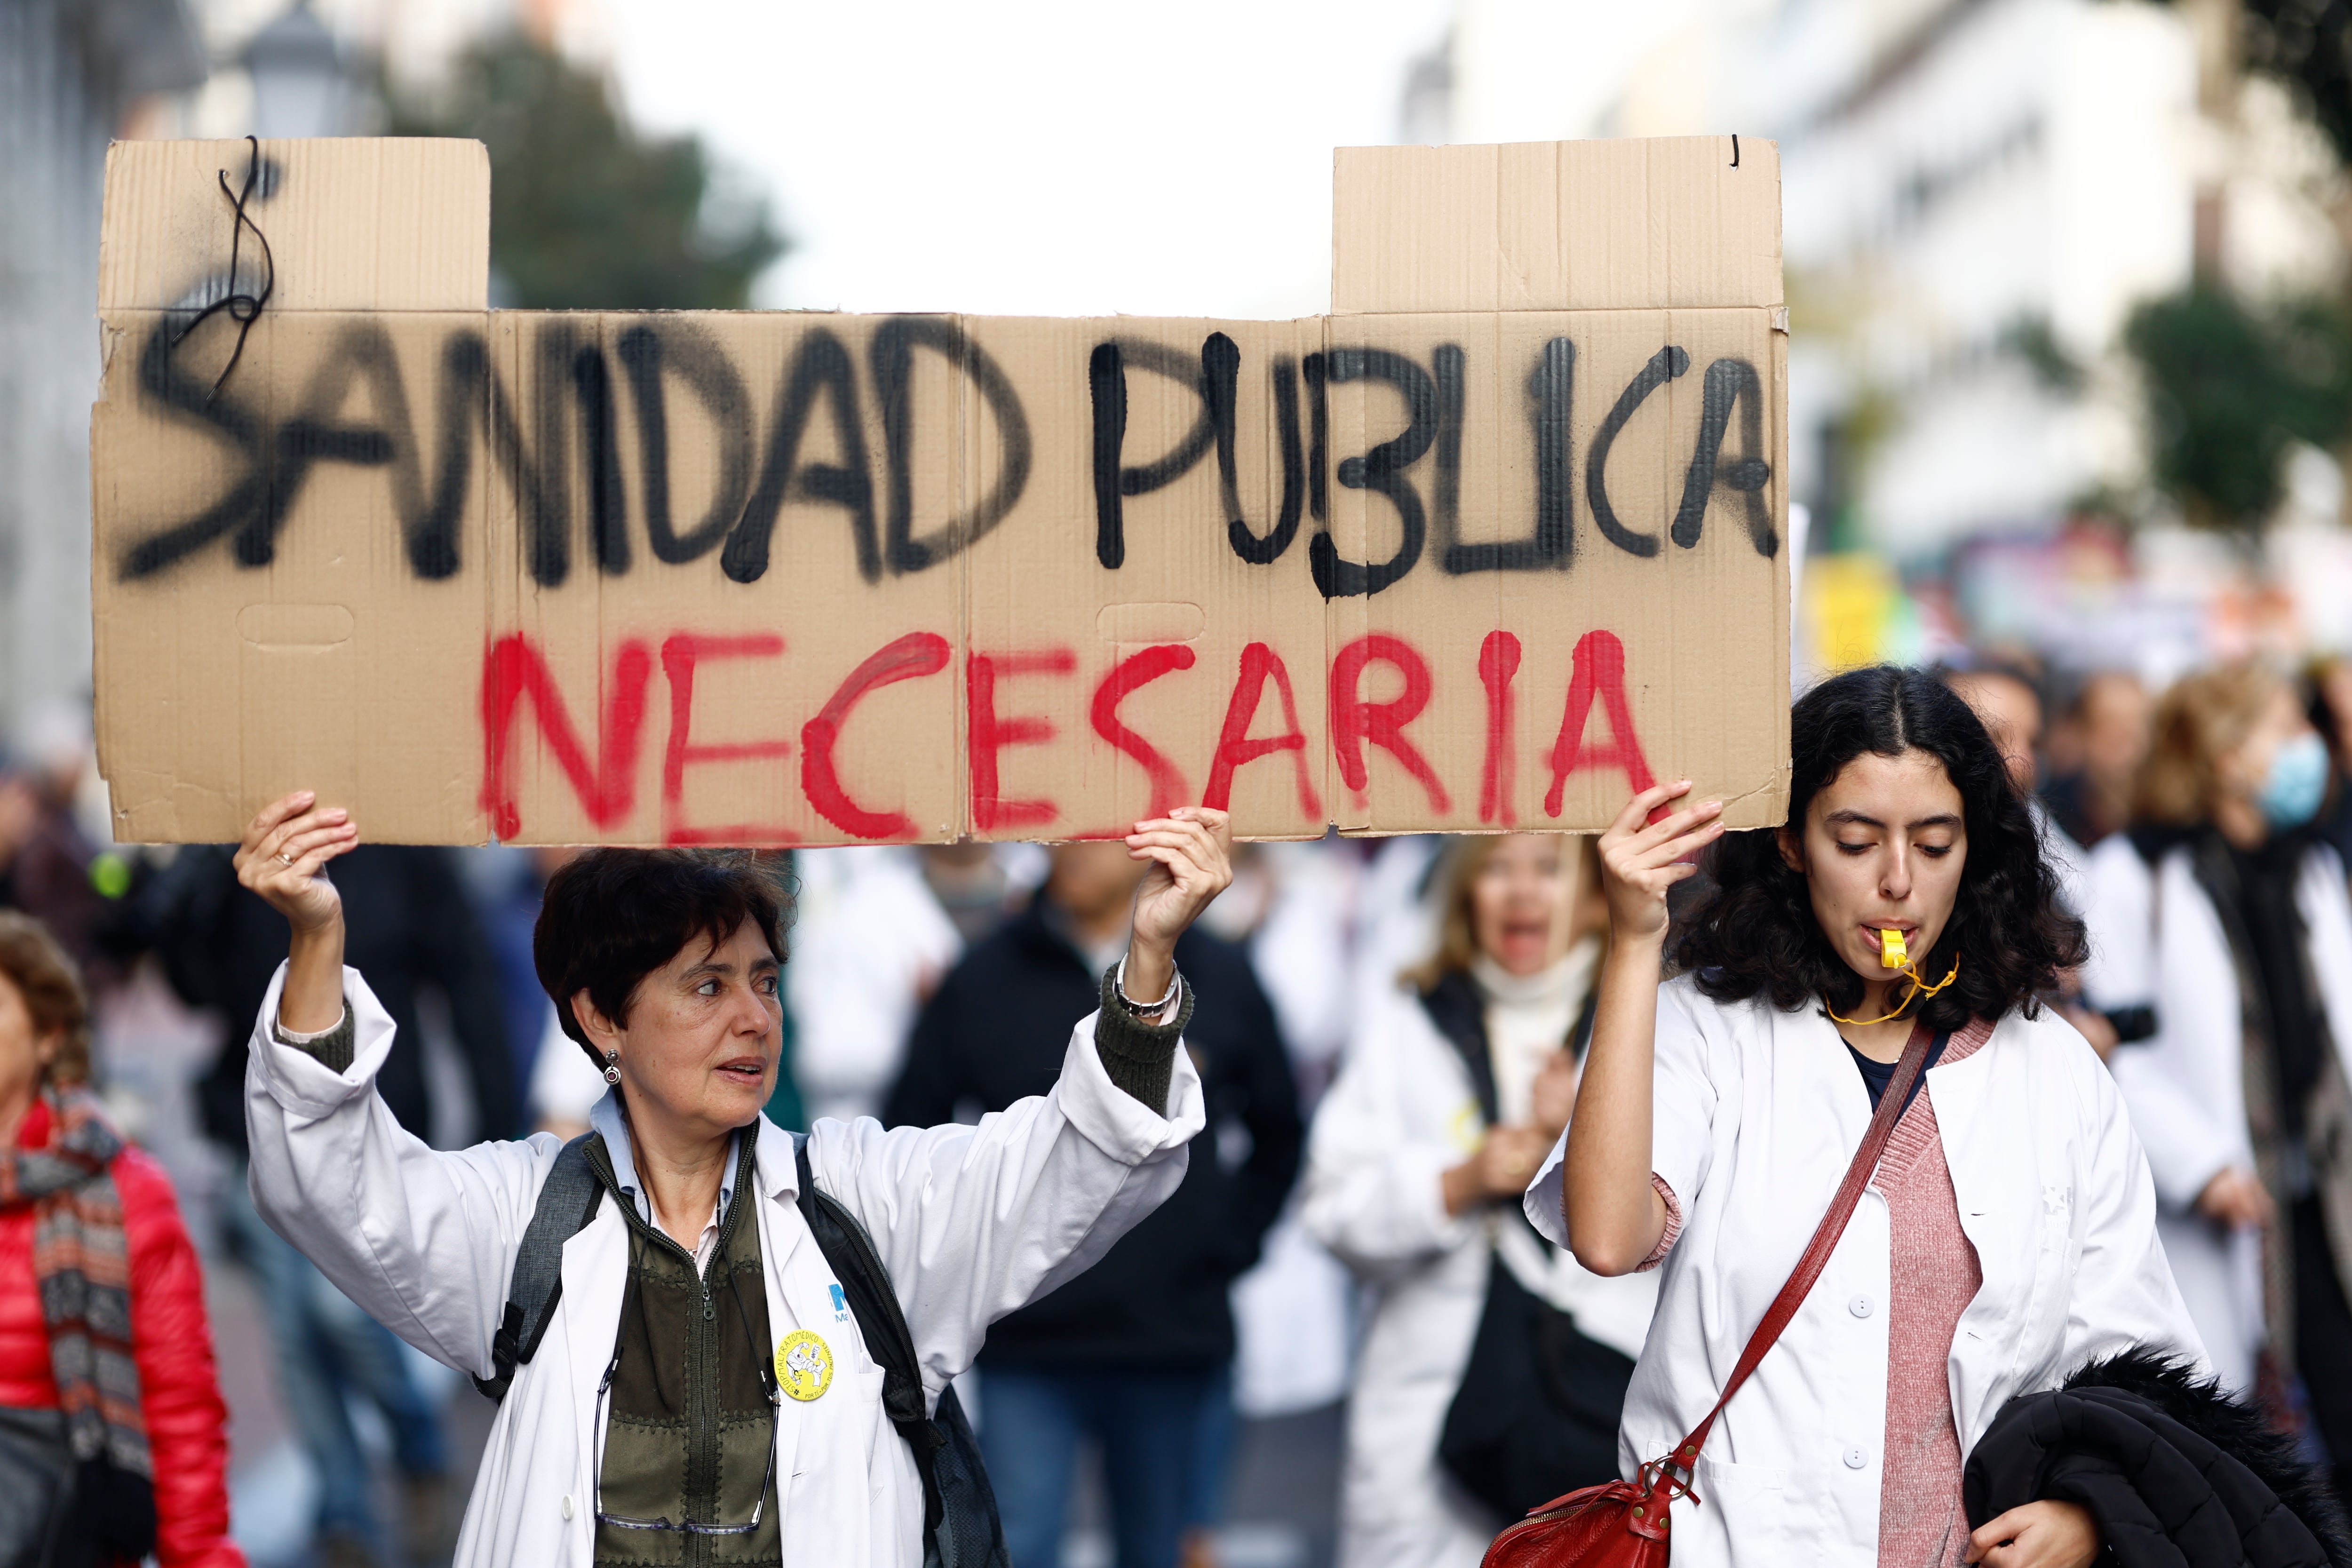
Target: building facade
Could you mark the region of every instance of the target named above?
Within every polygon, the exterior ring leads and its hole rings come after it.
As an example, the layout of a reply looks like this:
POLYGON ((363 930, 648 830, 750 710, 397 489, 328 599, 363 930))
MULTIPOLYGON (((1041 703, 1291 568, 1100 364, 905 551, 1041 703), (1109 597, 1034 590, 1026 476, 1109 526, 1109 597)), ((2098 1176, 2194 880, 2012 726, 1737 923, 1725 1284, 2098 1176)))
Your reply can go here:
POLYGON ((90 677, 89 421, 99 370, 96 295, 104 160, 109 141, 152 95, 193 88, 207 72, 196 21, 183 0, 0 0, 0 737, 41 708, 87 703, 90 677))

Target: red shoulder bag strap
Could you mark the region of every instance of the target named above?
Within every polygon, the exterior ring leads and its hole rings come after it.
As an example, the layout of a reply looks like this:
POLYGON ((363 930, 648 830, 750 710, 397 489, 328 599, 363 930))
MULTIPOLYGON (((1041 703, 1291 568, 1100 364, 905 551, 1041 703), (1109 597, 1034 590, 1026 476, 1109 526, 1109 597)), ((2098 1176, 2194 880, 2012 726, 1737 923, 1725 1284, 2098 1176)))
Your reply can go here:
POLYGON ((1757 1327, 1713 1408, 1661 1466, 1688 1472, 1718 1415, 1780 1337, 1821 1275, 1844 1230, 1921 1074, 1935 1037, 1923 1023, 1916 1026, 1904 1053, 1832 1201, 1792 1272, 1757 1327))

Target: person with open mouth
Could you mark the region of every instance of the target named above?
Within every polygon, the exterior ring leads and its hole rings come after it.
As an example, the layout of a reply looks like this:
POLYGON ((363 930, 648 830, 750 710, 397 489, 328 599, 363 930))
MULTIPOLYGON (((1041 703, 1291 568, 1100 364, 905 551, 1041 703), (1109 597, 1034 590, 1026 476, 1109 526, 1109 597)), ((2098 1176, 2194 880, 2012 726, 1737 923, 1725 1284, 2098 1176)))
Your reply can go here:
POLYGON ((971 1364, 991 1322, 1083 1271, 1179 1186, 1205 1114, 1199 1077, 1180 1041, 1194 999, 1173 963, 1174 942, 1231 879, 1224 814, 1190 806, 1135 826, 1127 853, 1144 864, 1127 953, 1101 977, 1099 1010, 1072 1029, 1056 1085, 976 1124, 886 1130, 873 1119, 820 1120, 803 1142, 761 1116, 778 1068, 785 898, 750 855, 672 849, 592 848, 551 879, 533 939, 536 967, 562 1026, 611 1086, 584 1134, 436 1152, 399 1127, 373 1087, 394 1030, 361 973, 343 965, 341 901, 325 868, 359 840, 348 814, 301 790, 256 816, 236 858, 241 881, 289 918, 291 950, 256 1021, 246 1090, 254 1202, 261 1215, 367 1312, 501 1402, 456 1549, 458 1564, 944 1563, 1003 1568, 1006 1552, 982 1464, 950 1382, 971 1364))

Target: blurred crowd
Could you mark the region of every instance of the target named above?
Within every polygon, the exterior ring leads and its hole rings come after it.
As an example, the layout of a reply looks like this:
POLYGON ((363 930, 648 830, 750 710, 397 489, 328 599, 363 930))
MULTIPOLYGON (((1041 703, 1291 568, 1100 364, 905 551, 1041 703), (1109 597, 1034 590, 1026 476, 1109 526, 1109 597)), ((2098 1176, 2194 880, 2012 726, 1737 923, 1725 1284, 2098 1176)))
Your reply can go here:
MULTIPOLYGON (((1242 845, 1234 885, 1177 952, 1199 1000, 1187 1037, 1212 1115, 1181 1189, 1087 1274, 996 1326, 969 1390, 1016 1565, 1059 1562, 1082 1449, 1097 1454, 1113 1559, 1124 1567, 1214 1562, 1238 1423, 1346 1405, 1338 1554, 1346 1563, 1475 1563, 1499 1520, 1617 1466, 1614 1417, 1654 1302, 1654 1275, 1596 1279, 1528 1226, 1516 1200, 1569 1118, 1607 927, 1590 840, 1511 834, 1242 845), (1537 1386, 1559 1395, 1535 1429, 1509 1427, 1537 1386)), ((2052 1004, 2108 1059, 2151 1157, 2169 1256, 2220 1373, 2322 1458, 2352 1456, 2352 1100, 2343 1065, 2352 1028, 2352 665, 2210 668, 2156 693, 2122 670, 2065 675, 1989 658, 1945 677, 1984 719, 2037 809, 2095 957, 2052 1004)), ((0 900, 45 931, 86 994, 87 1066, 41 1057, 38 1101, 12 1134, 20 1164, 83 1103, 157 1155, 207 1269, 242 1271, 289 1437, 310 1476, 294 1558, 338 1565, 446 1560, 468 1468, 449 1431, 452 1389, 257 1219, 245 1194, 244 1037, 286 942, 284 921, 236 886, 226 848, 112 847, 85 723, 59 711, 25 725, 0 771, 0 900)), ((803 850, 773 860, 797 892, 775 1121, 874 1115, 893 1125, 974 1119, 1051 1086, 1068 1027, 1096 1005, 1098 975, 1122 953, 1138 867, 1116 843, 803 850)), ((399 1026, 379 1084, 394 1115, 436 1146, 583 1126, 604 1082, 557 1030, 530 964, 539 891, 564 852, 364 846, 336 865, 356 963, 399 1026)), ((235 1562, 225 1497, 162 1494, 161 1560, 235 1562)), ((0 1256, 0 1379, 28 1319, 5 1300, 26 1272, 0 1256)), ((0 942, 0 1005, 40 990, 39 963, 0 942)), ((23 1182, 0 1186, 1 1252, 32 1244, 23 1182)), ((10 1115, 10 1062, 0 1058, 0 1123, 10 1115)))

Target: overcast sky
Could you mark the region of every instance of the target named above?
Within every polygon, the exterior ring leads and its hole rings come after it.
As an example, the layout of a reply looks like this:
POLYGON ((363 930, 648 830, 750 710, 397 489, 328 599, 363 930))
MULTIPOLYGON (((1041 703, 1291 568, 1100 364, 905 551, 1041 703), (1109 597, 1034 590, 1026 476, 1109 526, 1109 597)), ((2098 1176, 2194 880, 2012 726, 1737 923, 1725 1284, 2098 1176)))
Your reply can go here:
POLYGON ((1000 314, 1192 314, 1253 318, 1318 314, 1328 307, 1330 149, 1394 141, 1407 65, 1444 33, 1446 0, 1193 0, 1181 7, 1118 0, 811 4, 796 0, 604 0, 614 62, 632 114, 649 130, 696 130, 728 162, 768 191, 795 247, 763 282, 762 305, 868 310, 942 309, 1000 314))

